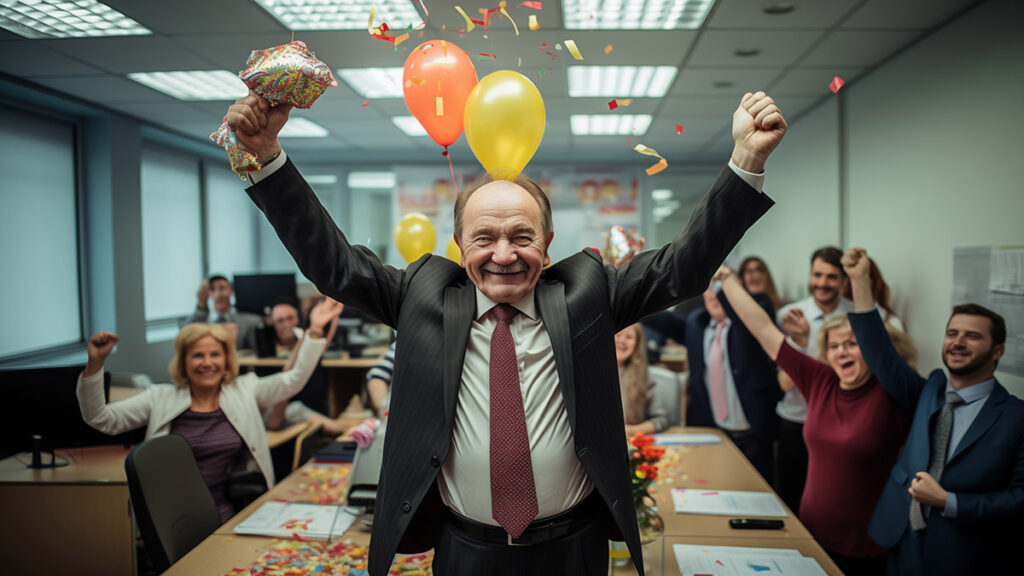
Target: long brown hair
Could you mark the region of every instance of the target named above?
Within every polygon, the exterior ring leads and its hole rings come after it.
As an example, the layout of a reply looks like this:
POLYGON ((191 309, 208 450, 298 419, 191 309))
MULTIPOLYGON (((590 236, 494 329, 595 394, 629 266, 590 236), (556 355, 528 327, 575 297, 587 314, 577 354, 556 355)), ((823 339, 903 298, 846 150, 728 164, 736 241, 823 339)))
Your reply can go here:
POLYGON ((749 292, 749 288, 746 284, 744 278, 744 272, 748 264, 753 262, 759 264, 763 271, 765 278, 765 293, 770 299, 775 310, 778 311, 784 304, 782 300, 779 296, 771 274, 767 266, 763 260, 756 256, 749 256, 742 261, 739 267, 739 278, 744 288, 749 292))
POLYGON ((636 336, 636 344, 632 353, 626 360, 621 370, 622 375, 620 385, 624 391, 625 400, 624 411, 626 423, 635 424, 642 422, 645 418, 646 408, 650 387, 645 336, 641 323, 636 323, 623 330, 633 330, 636 336))

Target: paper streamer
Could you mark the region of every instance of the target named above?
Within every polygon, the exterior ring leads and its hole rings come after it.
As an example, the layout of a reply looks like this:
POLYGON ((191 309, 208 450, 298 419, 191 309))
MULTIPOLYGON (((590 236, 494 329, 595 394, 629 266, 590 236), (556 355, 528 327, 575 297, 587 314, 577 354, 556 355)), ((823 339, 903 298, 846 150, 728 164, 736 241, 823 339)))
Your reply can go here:
POLYGON ((537 10, 542 10, 542 2, 538 1, 524 1, 519 4, 520 7, 524 6, 530 8, 537 10))
POLYGON ((649 175, 653 175, 667 168, 668 164, 666 159, 659 154, 654 149, 638 143, 633 149, 638 153, 659 158, 659 162, 649 167, 644 171, 649 175))
POLYGON ((574 41, 572 40, 565 40, 564 43, 566 47, 570 52, 573 58, 579 61, 583 60, 582 56, 574 41))
POLYGON ((518 28, 515 22, 509 14, 506 9, 507 1, 503 0, 499 4, 499 8, 502 15, 509 19, 514 28, 515 34, 517 37, 519 34, 518 28))
POLYGON ((471 18, 466 14, 461 6, 454 6, 455 10, 464 18, 467 24, 466 31, 472 31, 476 26, 471 18))

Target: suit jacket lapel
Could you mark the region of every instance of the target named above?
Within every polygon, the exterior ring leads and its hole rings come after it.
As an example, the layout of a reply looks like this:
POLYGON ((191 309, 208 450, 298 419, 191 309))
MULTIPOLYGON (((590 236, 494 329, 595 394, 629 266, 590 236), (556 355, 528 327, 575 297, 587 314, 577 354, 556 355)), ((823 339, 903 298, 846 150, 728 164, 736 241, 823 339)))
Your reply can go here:
POLYGON ((458 392, 471 325, 476 311, 475 288, 472 283, 467 282, 463 284, 446 288, 444 300, 444 359, 443 380, 446 424, 450 425, 453 421, 458 392))
POLYGON ((1002 413, 1002 405, 1006 400, 1008 392, 997 382, 989 397, 973 422, 958 445, 947 463, 947 466, 982 436, 998 419, 1002 413))
POLYGON ((536 287, 535 298, 541 319, 550 338, 561 390, 571 428, 575 431, 575 395, 573 359, 564 286, 561 282, 550 282, 540 281, 536 287))

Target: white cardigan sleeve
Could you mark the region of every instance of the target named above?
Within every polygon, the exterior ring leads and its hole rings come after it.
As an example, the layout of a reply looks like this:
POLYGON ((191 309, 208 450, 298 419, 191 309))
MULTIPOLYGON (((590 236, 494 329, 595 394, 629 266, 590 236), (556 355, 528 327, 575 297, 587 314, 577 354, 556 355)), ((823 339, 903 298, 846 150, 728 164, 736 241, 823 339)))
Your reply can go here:
POLYGON ((291 370, 263 377, 251 382, 250 390, 260 408, 266 408, 291 397, 302 390, 316 367, 327 344, 324 338, 314 339, 307 334, 299 350, 296 362, 291 370))
POLYGON ((151 387, 140 393, 126 399, 110 404, 106 402, 103 386, 104 381, 103 370, 87 377, 79 376, 76 391, 84 421, 97 430, 111 435, 123 433, 146 425, 150 418, 155 397, 156 387, 151 387))

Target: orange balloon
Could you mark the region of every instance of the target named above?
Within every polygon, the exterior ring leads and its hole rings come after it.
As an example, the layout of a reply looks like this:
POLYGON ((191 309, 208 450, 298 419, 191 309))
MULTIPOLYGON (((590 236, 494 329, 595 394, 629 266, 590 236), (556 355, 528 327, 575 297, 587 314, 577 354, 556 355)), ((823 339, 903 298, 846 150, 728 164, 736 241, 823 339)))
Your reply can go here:
POLYGON ((454 43, 443 40, 430 40, 413 49, 405 61, 403 77, 404 98, 408 108, 429 134, 439 145, 447 147, 456 141, 463 132, 463 114, 468 95, 477 83, 476 71, 468 55, 454 43))

